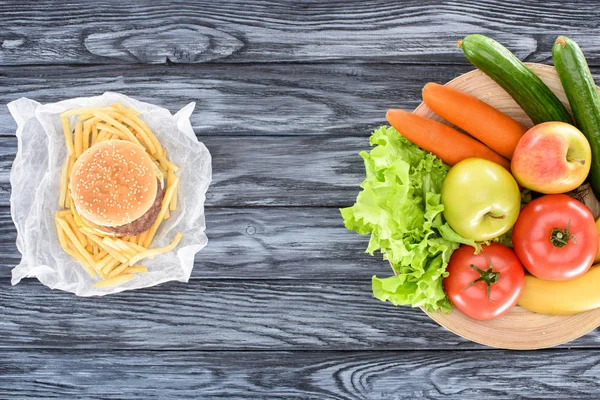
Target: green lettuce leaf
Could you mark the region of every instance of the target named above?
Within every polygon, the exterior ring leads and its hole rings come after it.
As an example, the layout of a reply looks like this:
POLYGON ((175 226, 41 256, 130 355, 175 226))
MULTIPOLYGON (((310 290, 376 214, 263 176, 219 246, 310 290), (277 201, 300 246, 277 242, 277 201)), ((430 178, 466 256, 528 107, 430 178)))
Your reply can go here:
POLYGON ((370 139, 372 151, 359 153, 364 160, 366 176, 354 205, 340 210, 346 227, 362 235, 371 234, 366 252, 372 255, 379 250, 392 267, 395 275, 387 278, 372 277, 373 295, 383 301, 389 301, 395 305, 410 305, 424 308, 430 311, 442 310, 448 312, 452 307, 443 290, 442 281, 447 274, 446 269, 451 254, 462 243, 477 247, 474 241, 461 237, 443 220, 440 190, 448 168, 442 161, 408 141, 393 128, 384 126, 374 131, 370 139))

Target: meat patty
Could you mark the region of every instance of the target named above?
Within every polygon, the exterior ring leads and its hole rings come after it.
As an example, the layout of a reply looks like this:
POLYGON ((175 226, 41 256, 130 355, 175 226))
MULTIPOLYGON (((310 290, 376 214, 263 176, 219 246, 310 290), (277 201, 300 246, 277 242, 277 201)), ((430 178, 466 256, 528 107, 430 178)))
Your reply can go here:
POLYGON ((151 207, 144 215, 128 224, 112 227, 105 226, 103 229, 119 236, 135 236, 148 230, 156 220, 160 211, 164 194, 164 189, 159 180, 156 197, 151 207))

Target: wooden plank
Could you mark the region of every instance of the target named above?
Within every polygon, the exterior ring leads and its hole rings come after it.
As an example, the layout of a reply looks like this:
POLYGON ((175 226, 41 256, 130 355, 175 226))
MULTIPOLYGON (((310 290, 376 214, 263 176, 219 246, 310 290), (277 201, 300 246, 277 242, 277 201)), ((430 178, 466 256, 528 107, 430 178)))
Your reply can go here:
POLYGON ((457 40, 471 33, 484 33, 492 36, 504 43, 520 57, 532 61, 549 60, 552 43, 559 34, 566 34, 579 41, 593 63, 599 63, 600 46, 595 38, 600 32, 597 22, 599 15, 595 2, 539 2, 466 0, 459 2, 409 0, 395 3, 381 0, 365 2, 324 3, 316 0, 300 3, 256 0, 195 2, 175 1, 129 3, 120 1, 90 2, 76 0, 60 4, 50 1, 24 5, 19 1, 4 1, 0 6, 0 23, 3 27, 0 63, 5 65, 38 64, 193 63, 214 62, 237 63, 260 62, 296 62, 339 60, 391 62, 467 63, 464 57, 456 47, 457 40))
MULTIPOLYGON (((328 281, 310 280, 213 281, 193 280, 186 284, 173 282, 151 288, 98 298, 79 298, 67 293, 47 289, 36 281, 28 280, 11 288, 6 279, 0 279, 0 348, 54 348, 108 350, 120 349, 169 350, 186 350, 190 349, 217 350, 265 349, 270 350, 350 350, 471 349, 484 347, 463 339, 443 329, 418 309, 391 306, 372 298, 370 281, 343 279, 328 281)), ((600 340, 600 329, 563 347, 582 347, 597 348, 600 340)))
MULTIPOLYGON (((338 207, 351 205, 355 200, 364 177, 364 163, 358 152, 370 149, 368 138, 370 133, 366 131, 362 137, 337 138, 333 137, 200 137, 212 154, 213 180, 207 194, 207 205, 212 207, 305 206, 319 206, 338 207)), ((16 139, 12 137, 0 138, 0 205, 8 206, 10 193, 10 171, 17 149, 16 139)))
MULTIPOLYGON (((363 136, 371 130, 385 122, 385 112, 389 107, 413 109, 420 103, 422 86, 428 81, 445 82, 474 68, 467 66, 419 66, 320 64, 316 65, 277 64, 267 65, 138 66, 134 68, 108 65, 80 67, 48 66, 0 67, 0 103, 7 103, 23 96, 45 103, 76 97, 99 95, 106 91, 117 91, 144 101, 165 107, 174 112, 192 101, 197 102, 197 107, 191 118, 196 134, 208 136, 237 135, 314 135, 363 136)), ((0 111, 0 133, 13 133, 17 126, 4 106, 0 111)))
POLYGON ((189 351, 159 352, 5 351, 0 354, 0 365, 4 365, 0 379, 0 396, 26 398, 140 399, 179 399, 183 398, 238 399, 312 399, 316 400, 367 399, 418 399, 476 398, 481 400, 504 398, 533 398, 592 399, 597 397, 599 352, 570 350, 537 352, 481 351, 359 352, 209 352, 189 351))
MULTIPOLYGON (((0 67, 0 103, 7 103, 23 96, 45 103, 58 101, 74 97, 99 95, 106 91, 117 91, 141 100, 163 106, 174 112, 193 101, 198 104, 192 116, 192 124, 198 136, 242 135, 247 136, 271 135, 279 137, 294 135, 364 137, 373 129, 385 123, 385 111, 390 108, 414 109, 421 101, 421 89, 429 81, 444 83, 474 68, 470 66, 425 66, 341 64, 212 65, 197 66, 139 66, 133 69, 120 66, 52 67, 46 66, 0 67)), ((13 134, 17 126, 6 108, 0 109, 0 134, 13 134)), ((600 82, 600 68, 592 68, 596 81, 600 82)))
MULTIPOLYGON (((211 208, 206 210, 209 243, 196 257, 192 279, 354 279, 361 279, 368 283, 373 274, 388 276, 391 271, 388 265, 380 256, 370 257, 364 253, 368 243, 368 237, 358 235, 345 229, 338 210, 334 208, 256 208, 252 209, 232 208, 211 208)), ((0 209, 0 278, 8 278, 13 267, 20 262, 21 257, 15 246, 16 233, 8 208, 4 207, 0 209)))

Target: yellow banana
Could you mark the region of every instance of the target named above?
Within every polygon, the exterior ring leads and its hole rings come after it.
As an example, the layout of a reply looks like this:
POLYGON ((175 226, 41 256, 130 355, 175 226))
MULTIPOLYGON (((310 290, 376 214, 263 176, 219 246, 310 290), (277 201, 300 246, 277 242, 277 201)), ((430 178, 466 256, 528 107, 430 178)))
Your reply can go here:
POLYGON ((525 282, 523 292, 517 304, 531 311, 538 313, 557 315, 573 314, 586 311, 600 307, 600 264, 593 267, 583 275, 572 280, 566 281, 545 281, 530 275, 525 275, 525 282))

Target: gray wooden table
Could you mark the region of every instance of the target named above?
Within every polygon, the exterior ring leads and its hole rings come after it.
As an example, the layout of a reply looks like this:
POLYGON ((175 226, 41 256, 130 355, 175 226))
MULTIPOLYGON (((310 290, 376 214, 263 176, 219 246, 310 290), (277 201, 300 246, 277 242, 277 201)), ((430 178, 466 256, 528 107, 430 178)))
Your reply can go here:
POLYGON ((15 126, 5 106, 0 112, 0 398, 172 399, 176 398, 381 399, 454 398, 600 398, 600 331, 558 348, 532 352, 496 351, 467 341, 439 327, 418 309, 397 308, 371 298, 370 276, 390 274, 384 261, 362 254, 368 240, 344 229, 337 207, 352 205, 364 173, 359 151, 368 147, 369 131, 385 123, 385 110, 391 106, 411 110, 420 102, 420 88, 428 81, 444 82, 472 69, 455 45, 460 37, 475 32, 493 35, 527 61, 550 63, 551 42, 560 33, 579 41, 600 81, 600 9, 595 1, 546 2, 486 1, 352 1, 274 2, 267 0, 184 2, 70 1, 0 2, 0 103, 6 103, 24 95, 44 103, 115 90, 175 111, 192 100, 198 102, 192 125, 213 156, 214 179, 207 198, 207 231, 210 243, 197 257, 192 278, 188 284, 177 283, 101 298, 84 298, 48 289, 32 279, 11 288, 9 271, 19 260, 9 208, 9 171, 16 151, 15 126))

